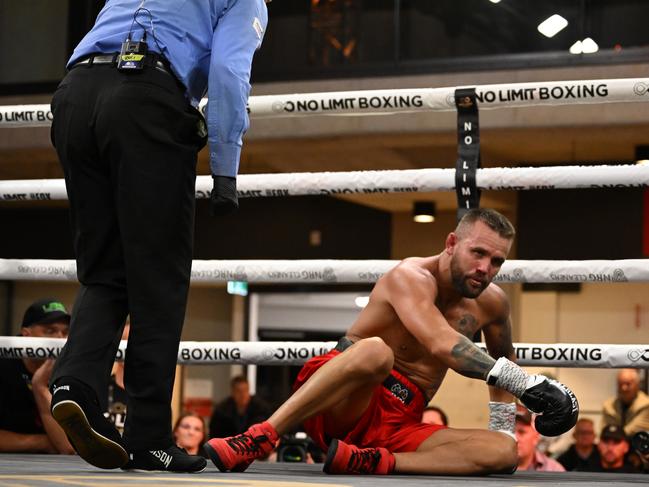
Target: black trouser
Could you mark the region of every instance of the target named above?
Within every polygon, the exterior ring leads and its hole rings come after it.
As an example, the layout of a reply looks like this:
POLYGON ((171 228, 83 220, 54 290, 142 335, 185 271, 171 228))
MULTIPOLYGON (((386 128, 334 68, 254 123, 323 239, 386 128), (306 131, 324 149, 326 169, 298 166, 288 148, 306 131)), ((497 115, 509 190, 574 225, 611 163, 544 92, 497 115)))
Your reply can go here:
POLYGON ((53 121, 52 138, 65 174, 80 289, 73 309, 69 337, 56 365, 51 381, 67 376, 75 377, 93 388, 100 398, 107 393, 109 376, 125 320, 130 312, 131 326, 125 365, 125 384, 129 400, 124 436, 129 451, 165 448, 171 445, 171 400, 179 342, 185 312, 192 259, 195 185, 197 153, 205 144, 201 115, 185 100, 182 87, 172 76, 154 68, 146 68, 140 74, 121 73, 112 65, 81 66, 72 69, 59 86, 52 100, 53 121))

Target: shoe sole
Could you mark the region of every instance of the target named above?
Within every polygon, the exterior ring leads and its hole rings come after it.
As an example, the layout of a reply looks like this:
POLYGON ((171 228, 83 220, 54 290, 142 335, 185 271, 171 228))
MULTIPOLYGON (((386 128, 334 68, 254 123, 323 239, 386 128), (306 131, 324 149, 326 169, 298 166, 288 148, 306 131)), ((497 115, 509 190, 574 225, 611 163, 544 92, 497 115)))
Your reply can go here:
POLYGON ((55 404, 52 410, 52 415, 62 428, 80 457, 90 464, 102 469, 114 469, 124 466, 129 460, 126 450, 119 444, 95 431, 91 426, 84 412, 76 402, 69 400, 65 400, 55 404))
POLYGON ((228 470, 223 463, 220 457, 214 448, 212 447, 206 442, 203 446, 211 460, 218 469, 222 472, 228 472, 228 470))
POLYGON ((337 452, 339 441, 338 439, 333 439, 329 447, 325 461, 323 467, 323 472, 329 474, 335 474, 338 472, 332 472, 330 469, 331 464, 332 464, 337 452))
POLYGON ((121 471, 122 470, 126 472, 145 473, 157 472, 168 473, 192 474, 201 473, 206 470, 207 465, 201 469, 193 471, 181 471, 167 470, 161 469, 157 470, 153 469, 151 470, 136 468, 127 468, 121 467, 121 471))

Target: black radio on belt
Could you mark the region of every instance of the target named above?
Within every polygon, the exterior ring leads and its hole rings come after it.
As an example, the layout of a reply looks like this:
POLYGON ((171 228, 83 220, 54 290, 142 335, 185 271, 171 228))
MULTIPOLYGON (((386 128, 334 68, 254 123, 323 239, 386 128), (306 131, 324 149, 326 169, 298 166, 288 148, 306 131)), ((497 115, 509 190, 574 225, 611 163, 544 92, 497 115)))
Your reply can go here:
POLYGON ((137 71, 141 71, 144 67, 144 63, 148 49, 147 43, 143 39, 139 41, 131 41, 129 37, 122 44, 120 54, 118 60, 117 69, 120 71, 128 71, 132 72, 137 71))

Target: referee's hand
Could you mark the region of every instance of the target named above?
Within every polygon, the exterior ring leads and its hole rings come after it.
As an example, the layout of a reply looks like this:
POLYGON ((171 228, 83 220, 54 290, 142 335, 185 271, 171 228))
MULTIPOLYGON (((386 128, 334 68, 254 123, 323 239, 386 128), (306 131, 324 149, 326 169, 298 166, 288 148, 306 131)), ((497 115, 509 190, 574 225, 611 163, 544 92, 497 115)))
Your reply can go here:
POLYGON ((212 176, 213 180, 213 188, 210 197, 210 214, 213 216, 222 216, 230 214, 236 211, 239 207, 236 186, 236 178, 224 176, 212 176))

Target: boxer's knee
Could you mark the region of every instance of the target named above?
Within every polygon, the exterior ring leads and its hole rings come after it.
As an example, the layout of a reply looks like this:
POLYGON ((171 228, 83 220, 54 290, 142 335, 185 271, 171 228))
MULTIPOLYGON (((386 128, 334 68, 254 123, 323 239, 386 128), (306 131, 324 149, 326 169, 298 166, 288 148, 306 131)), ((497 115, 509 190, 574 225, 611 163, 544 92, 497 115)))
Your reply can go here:
POLYGON ((359 375, 376 378, 377 380, 381 380, 387 376, 393 368, 394 362, 394 355, 391 348, 379 337, 373 337, 359 340, 350 350, 348 367, 350 372, 359 375))
POLYGON ((518 464, 518 454, 516 441, 511 437, 506 434, 498 432, 485 432, 490 436, 487 440, 490 447, 488 452, 485 456, 483 466, 485 470, 490 473, 514 473, 518 464))

